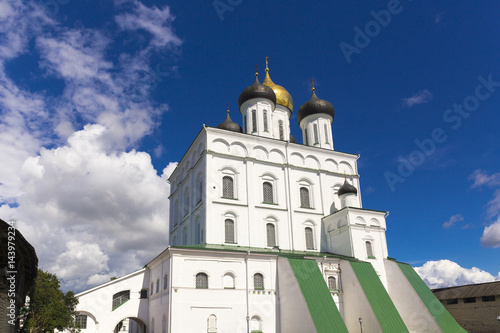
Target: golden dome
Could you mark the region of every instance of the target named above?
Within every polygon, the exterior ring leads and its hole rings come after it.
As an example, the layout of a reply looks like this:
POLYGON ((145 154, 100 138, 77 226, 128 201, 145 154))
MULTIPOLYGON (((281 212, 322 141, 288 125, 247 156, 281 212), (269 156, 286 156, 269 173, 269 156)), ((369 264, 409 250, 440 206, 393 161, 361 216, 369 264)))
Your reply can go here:
POLYGON ((293 100, 291 96, 287 90, 283 87, 279 85, 276 85, 271 79, 269 75, 269 70, 270 69, 266 68, 266 75, 264 80, 262 84, 267 86, 271 88, 274 92, 276 96, 276 103, 282 105, 286 107, 292 112, 293 112, 293 100))

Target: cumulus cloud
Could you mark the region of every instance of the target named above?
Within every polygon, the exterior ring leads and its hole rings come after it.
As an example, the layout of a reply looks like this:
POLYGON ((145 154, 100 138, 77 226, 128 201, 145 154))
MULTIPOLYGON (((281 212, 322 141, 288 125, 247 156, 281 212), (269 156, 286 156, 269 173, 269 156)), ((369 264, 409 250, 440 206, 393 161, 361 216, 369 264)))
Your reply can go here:
POLYGON ((471 188, 479 188, 483 187, 496 188, 492 199, 486 204, 486 215, 488 219, 494 219, 484 228, 480 243, 484 246, 497 248, 500 247, 500 173, 489 174, 485 171, 478 169, 473 172, 468 179, 473 181, 471 188))
POLYGON ((412 107, 416 105, 428 103, 433 97, 432 93, 426 89, 421 91, 420 91, 412 96, 407 98, 403 98, 402 101, 403 107, 407 107, 408 108, 412 107))
POLYGON ((451 216, 449 220, 443 223, 443 227, 445 228, 449 228, 455 224, 456 223, 464 220, 463 216, 461 214, 458 214, 451 216))
POLYGON ((168 7, 148 7, 137 1, 118 1, 112 17, 116 17, 115 32, 110 24, 105 30, 66 27, 35 1, 14 1, 0 0, 0 157, 0 218, 5 220, 16 219, 18 228, 36 249, 41 268, 55 273, 61 278, 65 289, 83 290, 96 284, 108 281, 110 277, 123 275, 142 266, 168 245, 168 205, 169 186, 166 180, 177 164, 171 163, 162 171, 155 170, 150 155, 139 150, 141 140, 155 130, 161 115, 169 109, 166 105, 155 103, 150 94, 173 67, 166 66, 160 71, 150 63, 150 58, 165 59, 173 48, 182 44, 172 29, 173 18, 168 7), (39 58, 38 76, 56 83, 57 89, 34 90, 29 84, 18 85, 19 79, 6 69, 9 61, 27 52, 39 58), (147 46, 130 49, 117 49, 116 35, 132 40, 137 30, 146 31, 147 46))
POLYGON ((441 260, 437 261, 428 261, 423 266, 414 268, 427 285, 432 289, 436 288, 456 286, 470 284, 489 282, 494 281, 495 277, 489 273, 476 267, 469 268, 464 268, 452 261, 448 260, 441 260))

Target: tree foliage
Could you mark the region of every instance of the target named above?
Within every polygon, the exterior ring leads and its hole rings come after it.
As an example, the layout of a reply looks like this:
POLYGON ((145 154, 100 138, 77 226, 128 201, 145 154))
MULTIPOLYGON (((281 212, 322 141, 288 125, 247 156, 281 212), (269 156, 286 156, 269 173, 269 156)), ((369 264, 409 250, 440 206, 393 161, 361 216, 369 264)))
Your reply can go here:
POLYGON ((56 329, 60 331, 65 330, 72 332, 78 332, 79 330, 75 322, 75 310, 78 300, 72 291, 64 293, 60 290, 60 283, 56 275, 51 273, 38 270, 38 275, 36 279, 34 288, 30 294, 30 302, 27 315, 26 323, 21 331, 28 333, 39 333, 52 332, 56 329))

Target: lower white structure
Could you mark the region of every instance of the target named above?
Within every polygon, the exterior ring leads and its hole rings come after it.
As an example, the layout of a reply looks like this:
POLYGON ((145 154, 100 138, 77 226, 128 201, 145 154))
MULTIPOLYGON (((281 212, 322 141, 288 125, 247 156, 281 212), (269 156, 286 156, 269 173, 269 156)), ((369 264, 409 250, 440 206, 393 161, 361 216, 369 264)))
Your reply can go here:
POLYGON ((464 332, 453 319, 409 265, 389 259, 385 234, 387 212, 362 208, 356 155, 334 151, 331 127, 335 113, 332 104, 318 98, 313 89, 312 98, 299 109, 297 119, 303 131, 305 145, 297 144, 289 132, 293 103, 288 91, 272 82, 267 69, 264 85, 256 78, 254 84, 244 90, 239 99, 240 111, 244 118, 243 129, 228 116, 217 128, 203 127, 171 176, 170 246, 142 269, 79 294, 78 321, 84 326, 82 333, 127 331, 132 333, 321 332, 357 332, 362 328, 369 332, 464 332))

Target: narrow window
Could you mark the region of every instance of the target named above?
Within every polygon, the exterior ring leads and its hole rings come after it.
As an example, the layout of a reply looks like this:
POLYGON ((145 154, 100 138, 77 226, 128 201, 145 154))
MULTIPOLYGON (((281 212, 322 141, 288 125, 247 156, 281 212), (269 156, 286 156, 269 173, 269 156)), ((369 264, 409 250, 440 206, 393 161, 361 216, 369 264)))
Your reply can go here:
POLYGON ((305 187, 301 187, 299 191, 300 191, 300 206, 303 208, 311 208, 310 201, 309 192, 308 188, 305 187))
POLYGON ((155 326, 155 322, 154 317, 151 322, 151 328, 150 332, 153 333, 154 333, 155 326))
POLYGON ((308 132, 307 127, 304 131, 305 143, 305 145, 308 145, 308 132))
POLYGON ((217 333, 217 317, 213 314, 209 316, 207 320, 207 333, 217 333))
POLYGON ((306 227, 305 229, 306 247, 307 250, 311 250, 314 249, 314 242, 313 235, 313 231, 311 227, 306 227))
POLYGON ((199 289, 207 289, 208 287, 208 278, 207 274, 203 273, 198 273, 196 276, 196 288, 199 289))
POLYGON ((314 137, 314 142, 315 144, 319 143, 318 132, 318 128, 316 124, 313 125, 314 137))
POLYGON ((87 327, 87 316, 85 315, 76 315, 75 318, 75 322, 77 326, 81 329, 86 329, 87 327))
POLYGON ((183 245, 187 245, 188 241, 188 235, 187 228, 185 228, 184 227, 182 236, 183 238, 183 245))
POLYGON ((445 300, 445 304, 450 305, 454 304, 458 304, 458 299, 454 298, 455 299, 447 299, 445 300))
POLYGON ((365 242, 366 248, 366 250, 368 258, 374 258, 372 249, 372 245, 371 242, 367 241, 365 242))
POLYGON ((276 242, 275 225, 271 223, 270 223, 266 224, 267 241, 267 245, 268 247, 272 247, 276 246, 276 242))
POLYGON ((159 279, 157 279, 156 284, 156 293, 160 292, 159 291, 159 279))
POLYGON ((164 275, 163 284, 163 288, 164 290, 167 289, 168 285, 168 275, 166 274, 164 275))
POLYGON ((264 182, 263 185, 263 202, 266 203, 274 203, 273 196, 273 185, 269 182, 264 182))
POLYGON ((232 177, 228 176, 224 176, 223 179, 223 197, 226 198, 234 198, 234 182, 232 177))
POLYGON ((263 117, 264 117, 263 121, 264 125, 264 131, 267 132, 268 132, 268 125, 267 110, 264 110, 263 113, 263 117))
POLYGON ((246 133, 247 133, 246 122, 246 120, 244 116, 243 119, 243 132, 246 133))
POLYGON ((284 128, 283 121, 281 120, 279 120, 279 136, 280 140, 284 140, 284 128))
POLYGON ((493 302, 495 301, 495 297, 494 295, 491 295, 487 296, 482 296, 481 298, 483 302, 493 302))
POLYGON ((252 110, 252 132, 256 132, 257 130, 257 123, 256 110, 252 110))
POLYGON ((198 198, 197 203, 198 203, 202 201, 203 185, 203 181, 200 179, 198 183, 198 198))
POLYGON ((152 281, 150 288, 151 286, 150 291, 150 295, 152 295, 154 291, 154 284, 152 281))
POLYGON ((201 243, 201 224, 198 222, 196 226, 196 243, 199 244, 201 243))
POLYGON ((167 331, 167 320, 165 314, 162 319, 162 333, 166 333, 167 331))
POLYGON ((255 274, 254 275, 254 289, 264 289, 264 279, 262 274, 258 273, 257 273, 255 274))
POLYGON ((325 138, 325 143, 327 143, 328 145, 329 141, 328 128, 327 124, 324 124, 325 138))
POLYGON ((469 298, 464 298, 464 303, 476 303, 476 301, 475 297, 467 297, 469 298))
POLYGON ((184 210, 183 214, 184 216, 187 215, 189 208, 189 191, 187 191, 185 192, 183 210, 184 210))
POLYGON ((234 221, 230 219, 226 219, 225 222, 225 243, 235 243, 235 234, 234 221))
POLYGON ((329 276, 328 279, 328 286, 330 290, 336 290, 337 288, 336 281, 335 277, 331 276, 329 276))
POLYGON ((261 321, 260 317, 256 316, 253 316, 250 321, 250 332, 262 332, 261 327, 261 321))

